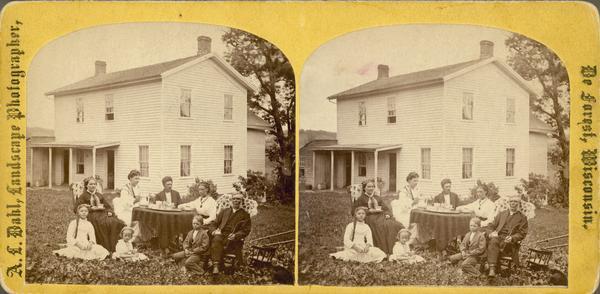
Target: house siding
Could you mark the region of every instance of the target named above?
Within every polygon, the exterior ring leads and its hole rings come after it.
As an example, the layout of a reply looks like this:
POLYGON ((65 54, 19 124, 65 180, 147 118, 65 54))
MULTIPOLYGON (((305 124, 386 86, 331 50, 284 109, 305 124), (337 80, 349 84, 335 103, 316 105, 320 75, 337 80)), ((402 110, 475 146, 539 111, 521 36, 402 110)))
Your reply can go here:
MULTIPOLYGON (((174 189, 187 193, 189 185, 193 183, 196 176, 202 179, 210 179, 217 185, 219 193, 226 193, 234 191, 232 184, 238 181, 238 176, 246 176, 248 164, 247 133, 247 116, 246 89, 235 81, 212 60, 206 60, 167 76, 163 78, 162 97, 161 104, 164 136, 163 141, 163 156, 161 176, 168 175, 172 176, 174 180, 174 189), (180 145, 191 145, 191 173, 189 177, 180 177, 180 145), (181 88, 191 89, 191 116, 184 118, 180 117, 180 98, 181 88), (233 145, 233 165, 231 174, 224 175, 224 145, 233 145), (233 121, 224 121, 224 94, 233 95, 233 121)), ((162 187, 159 179, 152 186, 158 192, 162 187)))
MULTIPOLYGON (((514 187, 521 178, 527 178, 529 167, 529 93, 503 72, 494 64, 488 64, 458 77, 451 79, 445 83, 444 114, 444 138, 442 163, 431 167, 442 171, 432 177, 436 186, 442 178, 450 178, 453 182, 453 190, 462 197, 468 197, 470 188, 475 185, 478 179, 487 182, 494 182, 499 188, 499 195, 507 195, 515 193, 514 187), (471 179, 462 179, 462 148, 473 148, 473 171, 471 179), (462 96, 465 91, 473 93, 474 101, 473 120, 468 121, 462 120, 462 96), (515 148, 515 174, 511 177, 506 177, 506 148, 515 148), (516 106, 515 123, 506 123, 506 97, 514 97, 516 106)), ((432 148, 432 155, 436 150, 432 148)))
POLYGON ((547 176, 548 174, 548 144, 549 138, 545 134, 530 132, 529 139, 529 154, 530 158, 529 171, 531 173, 547 176))
POLYGON ((265 173, 265 144, 266 136, 264 131, 252 129, 248 129, 247 134, 248 132, 248 168, 249 170, 258 171, 265 173))

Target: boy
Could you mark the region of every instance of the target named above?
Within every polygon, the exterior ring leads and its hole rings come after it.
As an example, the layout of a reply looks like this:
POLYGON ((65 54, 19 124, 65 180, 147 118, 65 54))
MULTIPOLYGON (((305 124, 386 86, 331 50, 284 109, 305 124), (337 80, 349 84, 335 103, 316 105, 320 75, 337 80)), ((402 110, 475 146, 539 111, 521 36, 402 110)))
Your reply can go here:
POLYGON ((176 262, 185 258, 186 258, 184 264, 187 271, 192 274, 198 274, 202 273, 202 268, 199 263, 203 260, 202 255, 207 252, 209 245, 209 241, 208 230, 203 225, 203 219, 200 215, 196 215, 193 219, 192 224, 193 228, 187 235, 183 243, 184 251, 178 252, 172 255, 176 262))
POLYGON ((460 245, 460 251, 462 252, 450 256, 449 259, 453 264, 462 260, 461 268, 464 273, 476 276, 481 275, 476 265, 479 263, 478 258, 485 252, 486 246, 486 239, 483 233, 480 229, 481 221, 478 217, 475 217, 470 220, 470 232, 467 233, 460 245))

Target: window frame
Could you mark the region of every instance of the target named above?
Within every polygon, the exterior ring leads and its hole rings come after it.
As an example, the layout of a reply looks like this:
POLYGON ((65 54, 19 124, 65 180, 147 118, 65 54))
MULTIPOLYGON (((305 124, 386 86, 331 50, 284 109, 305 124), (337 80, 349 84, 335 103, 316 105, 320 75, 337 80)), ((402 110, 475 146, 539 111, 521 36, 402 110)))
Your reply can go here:
POLYGON ((76 122, 79 123, 84 123, 85 121, 85 111, 84 107, 83 98, 82 97, 78 97, 77 99, 76 97, 76 122))
POLYGON ((180 145, 180 177, 191 177, 191 170, 192 154, 191 145, 180 145))
POLYGON ((76 174, 84 174, 85 172, 85 157, 84 150, 78 149, 77 150, 75 164, 76 162, 76 170, 75 168, 76 174))
POLYGON ((365 127, 363 126, 367 126, 367 114, 366 105, 365 101, 361 101, 359 102, 358 103, 358 126, 365 127), (364 119, 363 121, 363 117, 364 115, 364 119))
POLYGON ((367 153, 363 152, 359 152, 358 155, 358 176, 361 177, 366 177, 367 175, 367 153), (364 168, 364 172, 363 170, 364 168))
POLYGON ((109 94, 105 95, 105 121, 114 121, 114 98, 113 94, 109 94), (110 107, 109 106, 109 100, 110 102, 110 107), (109 113, 109 108, 110 110, 110 112, 109 113))
POLYGON ((299 168, 299 177, 303 178, 304 176, 305 178, 305 159, 303 158, 300 159, 299 168))
POLYGON ((461 172, 461 178, 466 180, 467 179, 472 179, 473 177, 473 172, 474 152, 474 148, 470 147, 463 147, 462 149, 461 172), (469 160, 467 163, 465 156, 465 151, 466 151, 469 150, 470 152, 469 156, 469 160), (468 172, 468 176, 466 173, 468 172), (468 166, 468 170, 467 169, 468 166))
POLYGON ((396 101, 396 97, 388 97, 387 100, 387 123, 390 124, 396 124, 397 122, 397 114, 396 101))
POLYGON ((191 118, 191 104, 192 96, 191 89, 187 88, 180 88, 180 92, 179 107, 180 113, 179 117, 182 118, 191 118), (188 112, 186 116, 184 113, 184 106, 186 106, 187 104, 187 110, 188 112))
POLYGON ((515 176, 515 172, 516 152, 516 148, 512 147, 507 147, 505 153, 506 158, 505 165, 505 176, 508 177, 513 177, 515 176), (510 151, 512 151, 512 162, 511 160, 511 156, 510 151))
POLYGON ((425 179, 430 180, 431 178, 431 171, 432 173, 431 166, 431 148, 429 147, 422 147, 421 150, 421 175, 422 179, 425 179), (428 151, 427 163, 425 163, 425 156, 424 158, 425 152, 423 151, 428 151))
POLYGON ((233 112, 234 108, 233 103, 233 95, 229 94, 224 94, 224 120, 227 121, 233 121, 233 112), (228 99, 229 101, 229 108, 228 105, 228 99), (229 113, 229 117, 227 116, 229 113))
POLYGON ((224 155, 223 159, 224 167, 224 175, 232 175, 233 173, 233 144, 225 144, 224 147, 224 155), (229 148, 229 153, 228 151, 229 148), (228 157, 229 154, 229 159, 228 157))
POLYGON ((474 119, 474 96, 473 92, 463 92, 462 98, 461 109, 461 119, 464 121, 473 121, 474 119), (470 110, 470 117, 465 118, 465 110, 470 110), (465 99, 470 98, 470 101, 465 99))
POLYGON ((138 162, 140 173, 140 177, 149 177, 149 145, 138 145, 138 162), (143 157, 143 155, 145 155, 145 162, 143 157))

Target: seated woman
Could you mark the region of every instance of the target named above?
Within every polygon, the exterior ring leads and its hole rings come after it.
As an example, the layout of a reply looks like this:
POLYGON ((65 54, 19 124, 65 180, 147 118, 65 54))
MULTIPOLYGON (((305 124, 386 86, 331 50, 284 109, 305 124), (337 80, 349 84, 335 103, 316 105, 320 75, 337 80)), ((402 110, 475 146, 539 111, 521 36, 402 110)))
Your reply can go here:
POLYGON ((424 201, 425 199, 421 194, 418 188, 419 177, 418 173, 414 172, 410 172, 406 179, 407 185, 400 190, 398 199, 391 202, 391 205, 395 219, 400 222, 403 226, 407 228, 409 227, 410 215, 412 208, 417 205, 420 201, 424 201))
POLYGON ((122 228, 120 235, 121 239, 117 242, 115 251, 112 256, 113 259, 121 259, 127 261, 134 261, 145 260, 149 258, 142 253, 138 253, 134 247, 132 243, 134 231, 134 229, 126 226, 122 228))
POLYGON ((411 237, 411 232, 407 229, 403 229, 398 232, 397 241, 393 249, 393 254, 389 258, 390 261, 399 261, 412 264, 413 263, 423 262, 425 260, 421 256, 417 255, 411 250, 409 245, 409 241, 411 237))
POLYGON ((96 239, 94 229, 91 223, 87 219, 89 208, 87 204, 79 204, 76 209, 77 213, 77 218, 71 221, 68 227, 66 236, 67 242, 67 247, 59 250, 53 251, 55 254, 71 258, 79 258, 87 260, 99 259, 100 261, 110 254, 106 249, 96 243, 96 239))
POLYGON ((482 186, 477 186, 476 192, 478 199, 470 203, 456 208, 459 211, 474 212, 475 216, 479 217, 481 220, 481 226, 486 226, 493 221, 497 213, 496 204, 492 200, 487 197, 486 187, 482 186))
POLYGON ((145 242, 149 241, 156 236, 155 230, 151 227, 143 223, 136 222, 132 222, 132 215, 134 206, 141 201, 141 194, 139 186, 141 172, 137 170, 131 170, 128 175, 128 183, 124 185, 120 192, 120 196, 113 199, 113 201, 115 208, 115 212, 119 219, 123 221, 128 226, 132 227, 134 230, 134 240, 137 242, 145 242))
POLYGON ((188 208, 195 209, 197 213, 203 217, 203 223, 208 224, 216 219, 217 209, 217 204, 215 200, 209 195, 210 189, 210 185, 206 182, 200 182, 197 187, 197 191, 199 197, 193 201, 186 203, 181 204, 177 207, 182 208, 188 208))
POLYGON ((392 218, 392 214, 390 209, 381 197, 375 195, 375 181, 372 179, 368 179, 363 186, 363 194, 353 202, 353 210, 360 206, 367 207, 367 215, 365 221, 371 229, 373 237, 374 246, 380 249, 388 255, 392 253, 392 249, 394 244, 397 232, 403 228, 402 224, 392 218))
POLYGON ((357 207, 354 212, 355 217, 354 221, 346 226, 344 237, 344 250, 340 252, 329 254, 334 258, 346 261, 356 261, 364 263, 373 262, 381 262, 387 255, 380 249, 373 246, 373 240, 371 230, 364 220, 367 214, 367 207, 357 207))
POLYGON ((103 195, 96 191, 96 181, 93 177, 84 178, 84 191, 78 198, 76 203, 78 208, 82 204, 90 205, 90 209, 88 217, 89 221, 93 226, 97 243, 106 249, 110 252, 114 252, 120 231, 125 225, 122 221, 115 217, 112 206, 103 195))

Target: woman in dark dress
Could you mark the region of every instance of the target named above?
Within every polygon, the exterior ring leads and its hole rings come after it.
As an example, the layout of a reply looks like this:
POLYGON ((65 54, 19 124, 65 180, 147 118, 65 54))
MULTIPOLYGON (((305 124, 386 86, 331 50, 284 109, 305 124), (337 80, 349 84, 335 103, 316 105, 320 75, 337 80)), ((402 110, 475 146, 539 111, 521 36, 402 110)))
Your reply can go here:
POLYGON ((363 206, 368 208, 366 222, 370 227, 372 231, 374 246, 379 248, 389 256, 392 252, 393 247, 396 240, 397 234, 404 226, 393 218, 391 210, 387 204, 383 201, 381 197, 375 195, 375 181, 372 179, 368 179, 363 185, 363 190, 362 194, 353 204, 353 210, 357 207, 363 206))
POLYGON ((82 204, 90 205, 90 209, 88 219, 92 224, 94 228, 96 237, 96 242, 110 252, 114 252, 116 244, 119 238, 119 233, 125 224, 115 216, 112 206, 102 194, 96 191, 97 181, 92 177, 84 179, 84 192, 78 197, 76 207, 82 204))

